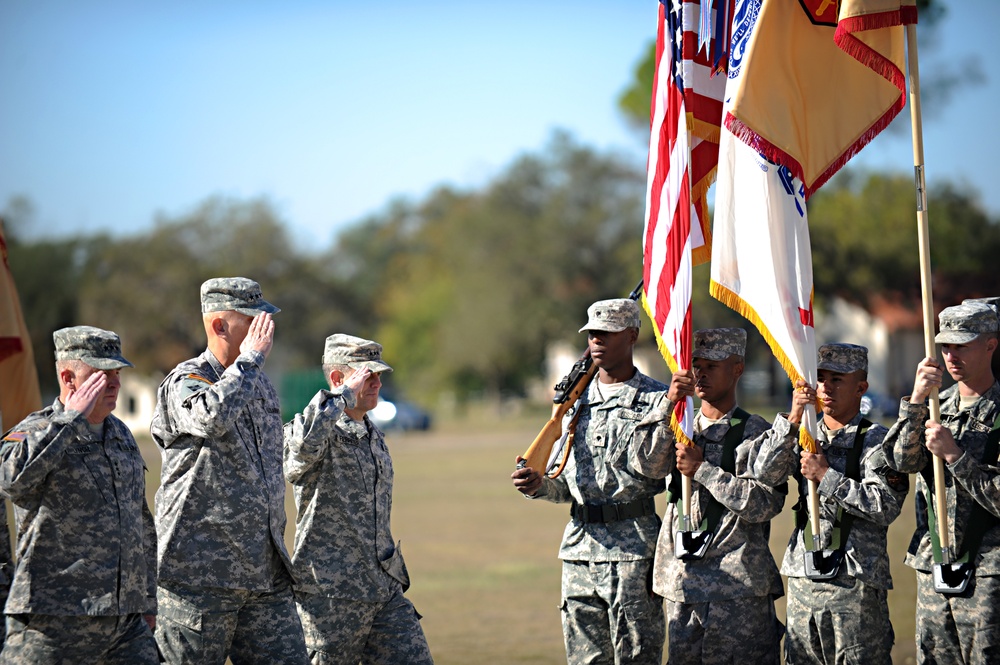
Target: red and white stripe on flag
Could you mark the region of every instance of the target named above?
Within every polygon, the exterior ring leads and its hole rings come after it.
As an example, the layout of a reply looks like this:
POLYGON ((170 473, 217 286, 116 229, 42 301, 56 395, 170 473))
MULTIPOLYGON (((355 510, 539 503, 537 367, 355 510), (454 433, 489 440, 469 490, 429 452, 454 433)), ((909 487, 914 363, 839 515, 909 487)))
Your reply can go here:
POLYGON ((691 198, 696 219, 692 246, 693 264, 697 265, 709 261, 711 253, 711 227, 707 197, 709 188, 715 182, 719 155, 719 142, 726 82, 725 70, 729 51, 729 20, 732 15, 731 0, 689 0, 675 3, 680 11, 681 44, 680 49, 682 88, 685 101, 688 128, 691 136, 690 163, 691 198), (701 34, 707 25, 711 27, 708 35, 701 34), (711 10, 703 14, 703 9, 711 10))
MULTIPOLYGON (((646 209, 643 243, 643 304, 653 324, 660 350, 672 371, 690 368, 692 339, 691 306, 692 278, 692 214, 690 172, 691 154, 687 126, 687 115, 681 80, 680 47, 681 3, 675 3, 670 10, 660 3, 656 48, 656 67, 652 94, 650 143, 647 172, 646 209)), ((689 397, 675 407, 671 425, 678 438, 690 442, 693 429, 693 400, 689 397)))

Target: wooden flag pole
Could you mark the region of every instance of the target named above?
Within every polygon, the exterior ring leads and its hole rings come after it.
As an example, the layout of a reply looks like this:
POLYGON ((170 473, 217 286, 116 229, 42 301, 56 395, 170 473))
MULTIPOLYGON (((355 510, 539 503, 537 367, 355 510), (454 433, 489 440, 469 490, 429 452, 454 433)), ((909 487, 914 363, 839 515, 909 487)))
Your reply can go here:
POLYGON ((689 531, 695 528, 691 519, 692 491, 692 479, 688 476, 682 473, 681 477, 682 485, 683 517, 684 521, 681 529, 689 531))
MULTIPOLYGON (((810 521, 814 542, 821 542, 820 503, 819 505, 818 485, 815 481, 810 479, 807 484, 808 494, 808 508, 810 521)), ((814 407, 810 406, 805 409, 802 419, 802 427, 806 430, 813 441, 813 450, 807 451, 813 453, 819 452, 816 444, 817 422, 817 415, 814 407)))
MULTIPOLYGON (((935 323, 931 279, 930 247, 922 134, 916 25, 910 23, 906 28, 910 107, 917 207, 918 238, 921 277, 925 356, 933 358, 937 357, 934 339, 935 323)), ((933 471, 935 487, 935 514, 941 551, 946 563, 951 563, 951 546, 949 532, 944 472, 944 460, 937 456, 933 456, 933 471)), ((940 423, 940 403, 936 387, 929 395, 930 419, 940 423)))

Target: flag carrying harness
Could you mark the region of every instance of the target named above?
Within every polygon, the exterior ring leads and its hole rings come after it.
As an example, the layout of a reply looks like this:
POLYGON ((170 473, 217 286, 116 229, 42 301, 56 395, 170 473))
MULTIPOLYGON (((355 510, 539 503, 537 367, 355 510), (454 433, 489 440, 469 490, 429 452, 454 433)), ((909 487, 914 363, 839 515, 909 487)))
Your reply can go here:
MULTIPOLYGON (((684 520, 682 502, 678 501, 681 494, 681 474, 675 465, 667 491, 667 502, 678 504, 678 530, 675 535, 675 555, 679 558, 686 560, 702 558, 710 545, 724 511, 722 504, 710 495, 703 519, 697 531, 684 531, 679 529, 684 520)), ((729 422, 730 427, 724 436, 720 468, 729 473, 735 473, 735 452, 738 445, 742 442, 746 424, 751 414, 737 406, 729 422)))
MULTIPOLYGON (((815 580, 831 579, 838 574, 855 516, 849 512, 845 512, 843 506, 838 505, 832 529, 829 549, 819 549, 817 545, 807 513, 807 482, 798 474, 799 499, 793 507, 796 527, 802 530, 805 548, 804 557, 806 577, 815 580)), ((847 455, 844 476, 852 480, 860 481, 860 461, 866 435, 873 423, 863 418, 858 426, 852 446, 847 455)))
MULTIPOLYGON (((992 514, 980 502, 975 502, 969 517, 963 540, 964 554, 953 561, 945 563, 937 529, 937 518, 934 511, 934 503, 931 491, 933 484, 933 472, 929 464, 920 471, 925 480, 928 523, 928 529, 932 547, 934 563, 934 590, 943 594, 959 594, 965 590, 974 573, 975 560, 983 538, 987 531, 1000 523, 1000 518, 992 514)), ((994 467, 1000 456, 1000 415, 998 415, 988 435, 981 462, 994 467)))

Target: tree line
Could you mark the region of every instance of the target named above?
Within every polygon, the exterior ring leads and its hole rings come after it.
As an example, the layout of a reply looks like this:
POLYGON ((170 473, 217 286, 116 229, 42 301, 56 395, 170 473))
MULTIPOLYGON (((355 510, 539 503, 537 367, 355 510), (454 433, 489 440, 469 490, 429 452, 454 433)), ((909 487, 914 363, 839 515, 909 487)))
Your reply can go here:
MULTIPOLYGON (((55 386, 51 333, 60 327, 85 323, 119 331, 128 356, 142 373, 164 372, 205 348, 198 303, 199 284, 210 276, 243 275, 260 281, 267 298, 282 308, 270 370, 285 371, 316 367, 326 335, 343 331, 379 340, 395 370, 392 382, 426 405, 445 395, 460 402, 474 397, 523 394, 529 382, 541 376, 547 344, 562 339, 585 345, 577 331, 592 300, 625 296, 642 276, 643 167, 619 155, 597 151, 557 132, 539 152, 523 154, 480 190, 464 190, 443 186, 418 200, 397 200, 345 229, 327 249, 305 251, 294 248, 285 223, 268 200, 209 198, 187 215, 157 218, 151 229, 130 235, 94 235, 27 241, 19 234, 31 221, 30 204, 20 199, 6 206, 10 263, 31 335, 43 390, 55 386)), ((875 295, 919 305, 919 269, 912 179, 904 175, 846 172, 809 200, 817 304, 836 295, 865 306, 875 295)), ((1000 222, 981 208, 974 193, 947 182, 929 192, 932 252, 936 280, 995 286, 995 257, 1000 255, 1000 222)), ((748 325, 708 295, 708 265, 695 268, 694 326, 748 325)), ((762 341, 752 337, 750 357, 766 363, 770 355, 762 341)), ((645 325, 643 341, 651 343, 651 333, 645 325)))

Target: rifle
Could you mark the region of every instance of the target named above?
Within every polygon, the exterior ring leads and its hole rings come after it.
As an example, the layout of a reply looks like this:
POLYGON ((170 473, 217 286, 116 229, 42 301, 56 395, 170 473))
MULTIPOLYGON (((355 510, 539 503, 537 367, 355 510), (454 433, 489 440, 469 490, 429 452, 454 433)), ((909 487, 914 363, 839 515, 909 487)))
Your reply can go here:
MULTIPOLYGON (((593 363, 588 346, 580 359, 576 361, 568 373, 554 387, 553 407, 551 416, 522 457, 522 461, 518 463, 517 468, 527 467, 538 470, 549 478, 556 478, 561 474, 568 460, 576 421, 572 421, 561 451, 562 458, 558 467, 550 474, 549 469, 553 449, 556 443, 563 439, 562 422, 565 416, 588 388, 597 370, 593 363)), ((631 300, 637 300, 641 294, 643 284, 641 280, 628 296, 631 300)))

